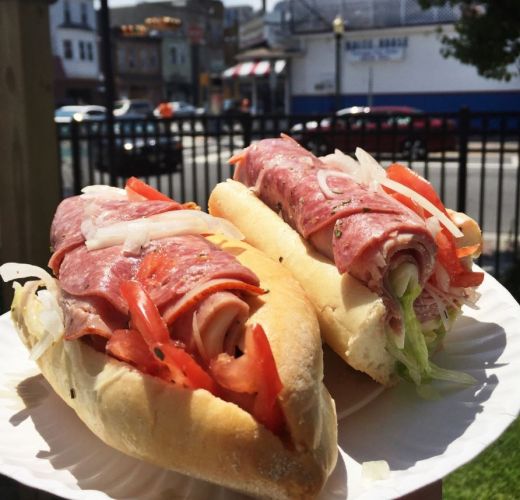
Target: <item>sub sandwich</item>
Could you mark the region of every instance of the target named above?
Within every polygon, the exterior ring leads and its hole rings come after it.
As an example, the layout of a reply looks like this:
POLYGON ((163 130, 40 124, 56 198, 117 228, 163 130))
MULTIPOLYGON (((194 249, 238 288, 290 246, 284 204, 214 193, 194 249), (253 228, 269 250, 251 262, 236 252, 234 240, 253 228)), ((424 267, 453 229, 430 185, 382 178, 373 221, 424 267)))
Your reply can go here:
POLYGON ((16 285, 11 315, 21 338, 51 386, 93 432, 107 444, 123 452, 156 465, 260 497, 281 498, 315 498, 338 458, 335 405, 323 384, 322 350, 317 320, 300 287, 287 270, 241 240, 241 234, 229 223, 204 213, 192 204, 181 205, 133 177, 124 189, 90 185, 81 195, 65 199, 58 207, 51 228, 52 257, 49 264, 55 277, 35 266, 11 263, 0 266, 0 274, 5 281, 33 277, 38 279, 16 285))
POLYGON ((210 196, 209 212, 232 222, 245 236, 247 241, 284 265, 302 285, 316 310, 324 340, 352 367, 366 373, 381 384, 391 385, 402 377, 421 387, 436 379, 470 384, 474 380, 468 375, 443 369, 433 363, 430 358, 440 347, 445 334, 450 330, 463 304, 474 304, 477 296, 475 289, 482 281, 484 273, 472 270, 472 261, 481 251, 481 233, 477 224, 466 215, 446 209, 430 183, 406 167, 395 163, 385 170, 369 155, 358 147, 357 160, 338 151, 320 159, 289 137, 282 134, 282 138, 266 139, 253 144, 231 158, 230 162, 235 165, 234 179, 218 184, 210 196))

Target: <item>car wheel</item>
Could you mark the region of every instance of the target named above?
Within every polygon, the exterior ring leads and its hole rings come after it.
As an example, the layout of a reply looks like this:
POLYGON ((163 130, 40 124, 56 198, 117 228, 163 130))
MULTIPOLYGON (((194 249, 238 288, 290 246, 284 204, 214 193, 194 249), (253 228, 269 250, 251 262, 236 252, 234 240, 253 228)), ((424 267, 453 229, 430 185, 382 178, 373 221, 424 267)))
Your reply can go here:
POLYGON ((425 159, 427 155, 427 151, 423 141, 418 138, 412 138, 405 140, 402 147, 402 151, 405 157, 411 160, 421 160, 425 159))

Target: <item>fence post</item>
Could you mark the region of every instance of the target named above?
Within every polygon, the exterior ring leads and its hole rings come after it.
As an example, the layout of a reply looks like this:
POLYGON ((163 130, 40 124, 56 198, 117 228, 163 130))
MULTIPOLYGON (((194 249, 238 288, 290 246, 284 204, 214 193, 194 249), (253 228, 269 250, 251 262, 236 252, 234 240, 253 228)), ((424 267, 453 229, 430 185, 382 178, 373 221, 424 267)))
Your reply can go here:
POLYGON ((243 132, 243 147, 246 147, 250 145, 252 137, 252 116, 248 113, 244 113, 241 119, 242 128, 243 132))
POLYGON ((73 183, 73 191, 75 195, 79 195, 82 189, 81 182, 81 165, 80 144, 79 123, 73 119, 70 123, 71 127, 71 153, 72 161, 73 183))
POLYGON ((470 110, 466 107, 462 107, 459 112, 459 160, 457 186, 457 210, 460 212, 466 212, 467 179, 468 146, 470 127, 470 110))

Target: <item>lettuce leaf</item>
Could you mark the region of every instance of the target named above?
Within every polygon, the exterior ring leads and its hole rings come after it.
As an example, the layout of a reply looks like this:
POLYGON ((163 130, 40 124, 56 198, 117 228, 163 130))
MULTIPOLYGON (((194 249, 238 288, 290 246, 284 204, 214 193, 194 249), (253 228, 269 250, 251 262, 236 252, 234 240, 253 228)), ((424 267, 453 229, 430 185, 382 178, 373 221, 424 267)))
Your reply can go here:
POLYGON ((440 342, 446 333, 443 325, 433 332, 436 338, 432 338, 432 332, 423 332, 422 327, 416 316, 413 304, 422 291, 418 283, 410 283, 405 293, 398 299, 400 303, 405 334, 404 344, 403 348, 399 347, 390 332, 386 350, 396 359, 398 374, 403 378, 412 382, 418 386, 430 383, 434 380, 438 380, 467 385, 475 384, 476 380, 469 375, 461 372, 441 368, 430 361, 429 356, 440 342))

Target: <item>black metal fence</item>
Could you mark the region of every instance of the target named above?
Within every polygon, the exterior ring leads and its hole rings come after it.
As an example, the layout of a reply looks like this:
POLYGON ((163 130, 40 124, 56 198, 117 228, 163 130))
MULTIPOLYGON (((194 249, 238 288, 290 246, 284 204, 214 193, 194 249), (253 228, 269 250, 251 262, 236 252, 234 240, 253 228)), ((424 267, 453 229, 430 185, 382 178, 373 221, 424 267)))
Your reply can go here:
POLYGON ((519 258, 520 113, 473 113, 466 109, 456 113, 428 114, 403 112, 397 108, 376 114, 368 114, 363 108, 333 116, 273 115, 195 116, 164 119, 118 120, 111 132, 103 121, 58 123, 59 150, 64 197, 79 193, 82 187, 91 184, 123 185, 127 176, 137 176, 179 201, 195 201, 204 208, 213 185, 233 175, 227 160, 242 148, 257 140, 286 132, 319 155, 330 153, 336 148, 352 155, 360 145, 384 165, 397 161, 410 167, 430 180, 437 189, 446 205, 468 213, 478 221, 484 232, 485 252, 479 261, 487 270, 499 277, 519 258))

